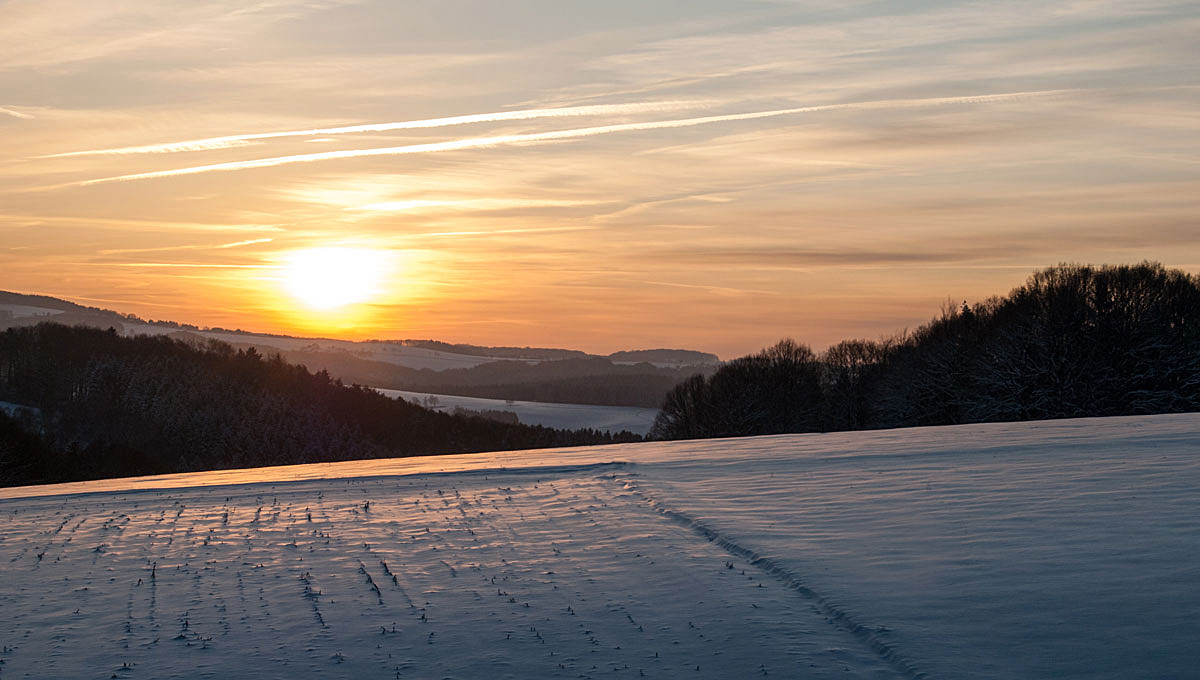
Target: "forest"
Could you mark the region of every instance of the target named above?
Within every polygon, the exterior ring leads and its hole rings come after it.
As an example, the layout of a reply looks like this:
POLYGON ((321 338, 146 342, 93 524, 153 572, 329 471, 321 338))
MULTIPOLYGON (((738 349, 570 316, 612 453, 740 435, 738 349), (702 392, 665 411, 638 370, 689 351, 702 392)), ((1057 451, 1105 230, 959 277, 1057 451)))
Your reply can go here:
POLYGON ((1188 412, 1200 410, 1200 278, 1146 261, 1136 265, 1061 265, 1040 271, 1005 297, 995 297, 975 304, 947 305, 939 316, 915 330, 879 340, 847 340, 819 354, 790 338, 758 353, 730 361, 710 376, 691 376, 670 391, 651 432, 651 438, 678 439, 1084 417, 1188 412))
MULTIPOLYGON (((1061 265, 1038 272, 1009 294, 976 303, 947 304, 940 315, 916 329, 877 340, 847 340, 818 353, 790 338, 762 351, 660 387, 667 392, 650 438, 677 439, 1200 411, 1200 278, 1153 263, 1107 266, 1061 265)), ((209 339, 156 336, 121 337, 115 330, 45 323, 10 328, 0 333, 0 486, 223 468, 637 441, 636 434, 560 430, 437 412, 332 378, 329 372, 209 339)), ((589 365, 605 358, 571 358, 552 362, 559 375, 545 375, 538 394, 561 381, 565 393, 587 389, 607 397, 631 386, 596 382, 589 365)), ((445 375, 483 392, 506 382, 511 366, 501 363, 445 375)), ((638 366, 617 367, 619 379, 640 379, 638 366)))
POLYGON ((112 330, 44 323, 7 329, 0 334, 0 437, 0 485, 31 484, 136 475, 358 459, 595 444, 640 440, 638 435, 587 430, 567 431, 436 412, 399 400, 390 399, 366 387, 344 385, 324 371, 317 372, 250 349, 238 350, 217 341, 186 342, 161 336, 122 337, 112 330))

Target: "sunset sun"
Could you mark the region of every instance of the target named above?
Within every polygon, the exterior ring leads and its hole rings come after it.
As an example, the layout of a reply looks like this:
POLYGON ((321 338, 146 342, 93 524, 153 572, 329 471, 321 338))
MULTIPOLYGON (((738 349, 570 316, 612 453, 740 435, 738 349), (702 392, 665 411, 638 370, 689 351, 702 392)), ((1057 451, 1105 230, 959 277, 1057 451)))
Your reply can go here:
POLYGON ((383 280, 386 274, 386 258, 383 252, 362 248, 340 247, 324 247, 295 251, 286 258, 284 266, 284 285, 290 295, 308 307, 320 310, 333 310, 350 305, 369 301, 382 293, 383 280))

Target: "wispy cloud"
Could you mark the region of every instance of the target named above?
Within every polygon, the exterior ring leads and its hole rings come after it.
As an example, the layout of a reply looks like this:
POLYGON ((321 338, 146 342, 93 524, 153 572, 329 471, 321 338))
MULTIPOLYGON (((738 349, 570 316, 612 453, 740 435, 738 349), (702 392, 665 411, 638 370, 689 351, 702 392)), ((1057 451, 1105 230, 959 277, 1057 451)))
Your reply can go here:
POLYGON ((656 121, 618 124, 535 133, 481 137, 399 146, 311 153, 213 164, 100 178, 74 183, 78 186, 197 174, 218 171, 229 171, 340 159, 439 152, 567 140, 614 133, 688 127, 715 123, 741 121, 834 110, 921 107, 957 104, 978 104, 1065 94, 1078 90, 1050 90, 947 97, 881 100, 823 105, 656 121))
POLYGON ((34 116, 12 109, 4 107, 0 107, 0 114, 22 119, 33 119, 34 116))
POLYGON ((544 199, 496 199, 439 200, 417 199, 378 202, 355 207, 350 209, 358 211, 399 212, 418 211, 430 208, 460 211, 484 211, 541 208, 576 207, 595 205, 597 201, 544 199))
POLYGON ((8 0, 5 4, 5 21, 0 27, 0 71, 43 69, 147 50, 190 48, 210 52, 232 38, 248 36, 273 23, 298 19, 344 3, 340 0, 214 0, 202 3, 167 0, 148 5, 103 2, 82 4, 68 0, 8 0))
POLYGON ((270 242, 274 240, 270 238, 258 238, 260 239, 255 239, 240 241, 218 245, 216 248, 221 249, 225 249, 270 242))
POLYGON ((563 232, 582 231, 592 231, 594 227, 581 226, 577 227, 556 227, 488 230, 457 231, 443 232, 435 232, 412 235, 416 237, 444 237, 467 236, 483 236, 513 234, 563 232))
POLYGON ((134 268, 168 268, 219 269, 240 269, 273 270, 284 268, 278 265, 258 264, 229 264, 207 263, 174 263, 152 262, 74 262, 69 265, 74 266, 88 266, 134 268))
POLYGON ((243 231, 260 232, 281 232, 285 230, 281 224, 256 224, 252 223, 230 224, 140 219, 125 219, 79 216, 47 215, 29 215, 9 214, 0 216, 0 222, 14 223, 26 226, 43 225, 77 224, 93 227, 103 227, 126 231, 166 231, 177 232, 184 231, 207 232, 243 231))
MULTIPOLYGON (((177 152, 218 149, 244 145, 259 140, 293 137, 380 132, 407 129, 433 128, 467 124, 564 117, 577 117, 597 115, 617 115, 675 111, 712 104, 707 100, 691 100, 597 105, 516 110, 417 120, 298 130, 233 135, 137 146, 67 152, 42 157, 48 158, 95 155, 115 155, 177 152)), ((11 111, 11 115, 23 116, 11 111)))
POLYGON ((261 238, 214 245, 197 245, 199 244, 145 248, 109 249, 99 251, 102 255, 125 254, 193 250, 227 249, 272 242, 272 238, 261 238))
POLYGON ((658 286, 702 290, 714 293, 736 295, 746 294, 761 295, 781 295, 780 291, 727 287, 721 286, 688 284, 675 282, 671 282, 648 280, 641 280, 640 283, 658 286))

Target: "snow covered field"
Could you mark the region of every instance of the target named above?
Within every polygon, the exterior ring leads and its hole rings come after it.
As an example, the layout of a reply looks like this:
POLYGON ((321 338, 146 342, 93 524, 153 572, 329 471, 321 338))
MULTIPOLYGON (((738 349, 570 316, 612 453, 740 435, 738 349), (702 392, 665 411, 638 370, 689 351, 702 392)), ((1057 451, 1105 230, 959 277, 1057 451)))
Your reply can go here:
POLYGON ((0 677, 144 678, 555 678, 646 677, 669 678, 1172 678, 1195 677, 1200 659, 1200 415, 1185 415, 970 426, 666 443, 272 468, 0 490, 0 677))
POLYGON ((515 413, 521 423, 568 429, 590 428, 602 431, 620 432, 624 430, 643 435, 648 434, 659 410, 648 408, 536 402, 515 400, 511 401, 451 395, 431 394, 376 388, 379 392, 391 397, 399 397, 425 406, 429 397, 436 398, 437 410, 451 412, 456 407, 478 411, 485 410, 509 411, 515 413))

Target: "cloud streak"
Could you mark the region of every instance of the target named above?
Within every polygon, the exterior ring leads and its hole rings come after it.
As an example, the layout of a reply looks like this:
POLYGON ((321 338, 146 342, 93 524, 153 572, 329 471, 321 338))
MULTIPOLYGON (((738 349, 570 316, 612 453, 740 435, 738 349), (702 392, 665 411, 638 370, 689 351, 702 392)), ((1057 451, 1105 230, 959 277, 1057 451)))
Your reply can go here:
POLYGON ((271 270, 284 269, 278 265, 252 264, 228 264, 206 263, 174 263, 152 262, 72 262, 70 266, 88 266, 134 268, 161 268, 165 269, 176 268, 209 269, 248 269, 271 270))
POLYGON ((485 230, 434 232, 419 234, 413 234, 412 237, 420 238, 427 237, 483 236, 517 234, 586 231, 594 230, 594 227, 582 226, 574 227, 552 227, 485 230))
POLYGON ((348 210, 379 212, 394 212, 419 211, 430 208, 445 210, 480 211, 591 206, 596 205, 597 201, 583 200, 528 199, 488 199, 442 200, 415 199, 377 202, 351 208, 348 210))
POLYGON ((20 119, 33 119, 34 116, 4 107, 0 107, 0 115, 5 115, 20 119))
MULTIPOLYGON (((51 158, 96 155, 118 155, 179 152, 218 149, 245 145, 260 140, 295 137, 379 132, 407 129, 433 128, 467 124, 547 118, 634 114, 673 111, 697 107, 709 104, 708 100, 690 101, 676 101, 574 106, 569 107, 533 109, 475 114, 417 120, 312 129, 234 135, 147 145, 67 152, 40 157, 51 158)), ((28 117, 1 108, 0 112, 20 117, 28 117)))
POLYGON ((801 107, 658 121, 618 124, 534 133, 468 138, 438 142, 386 147, 301 154, 204 165, 107 177, 77 182, 73 186, 81 186, 188 175, 220 171, 230 171, 341 159, 440 152, 568 140, 615 133, 689 127, 717 123, 761 119, 806 113, 841 110, 907 108, 959 104, 979 104, 1073 93, 1079 90, 1044 90, 967 96, 881 100, 801 107))
POLYGON ((259 238, 215 245, 191 245, 167 246, 148 248, 118 249, 110 249, 98 251, 103 255, 124 254, 189 250, 201 250, 226 249, 272 242, 272 238, 259 238))
POLYGON ((112 228, 123 231, 148 231, 237 232, 241 231, 260 232, 281 232, 285 230, 282 224, 226 224, 137 219, 126 219, 61 215, 33 215, 8 214, 0 216, 0 222, 16 223, 25 226, 55 226, 61 224, 77 224, 94 227, 112 228))

